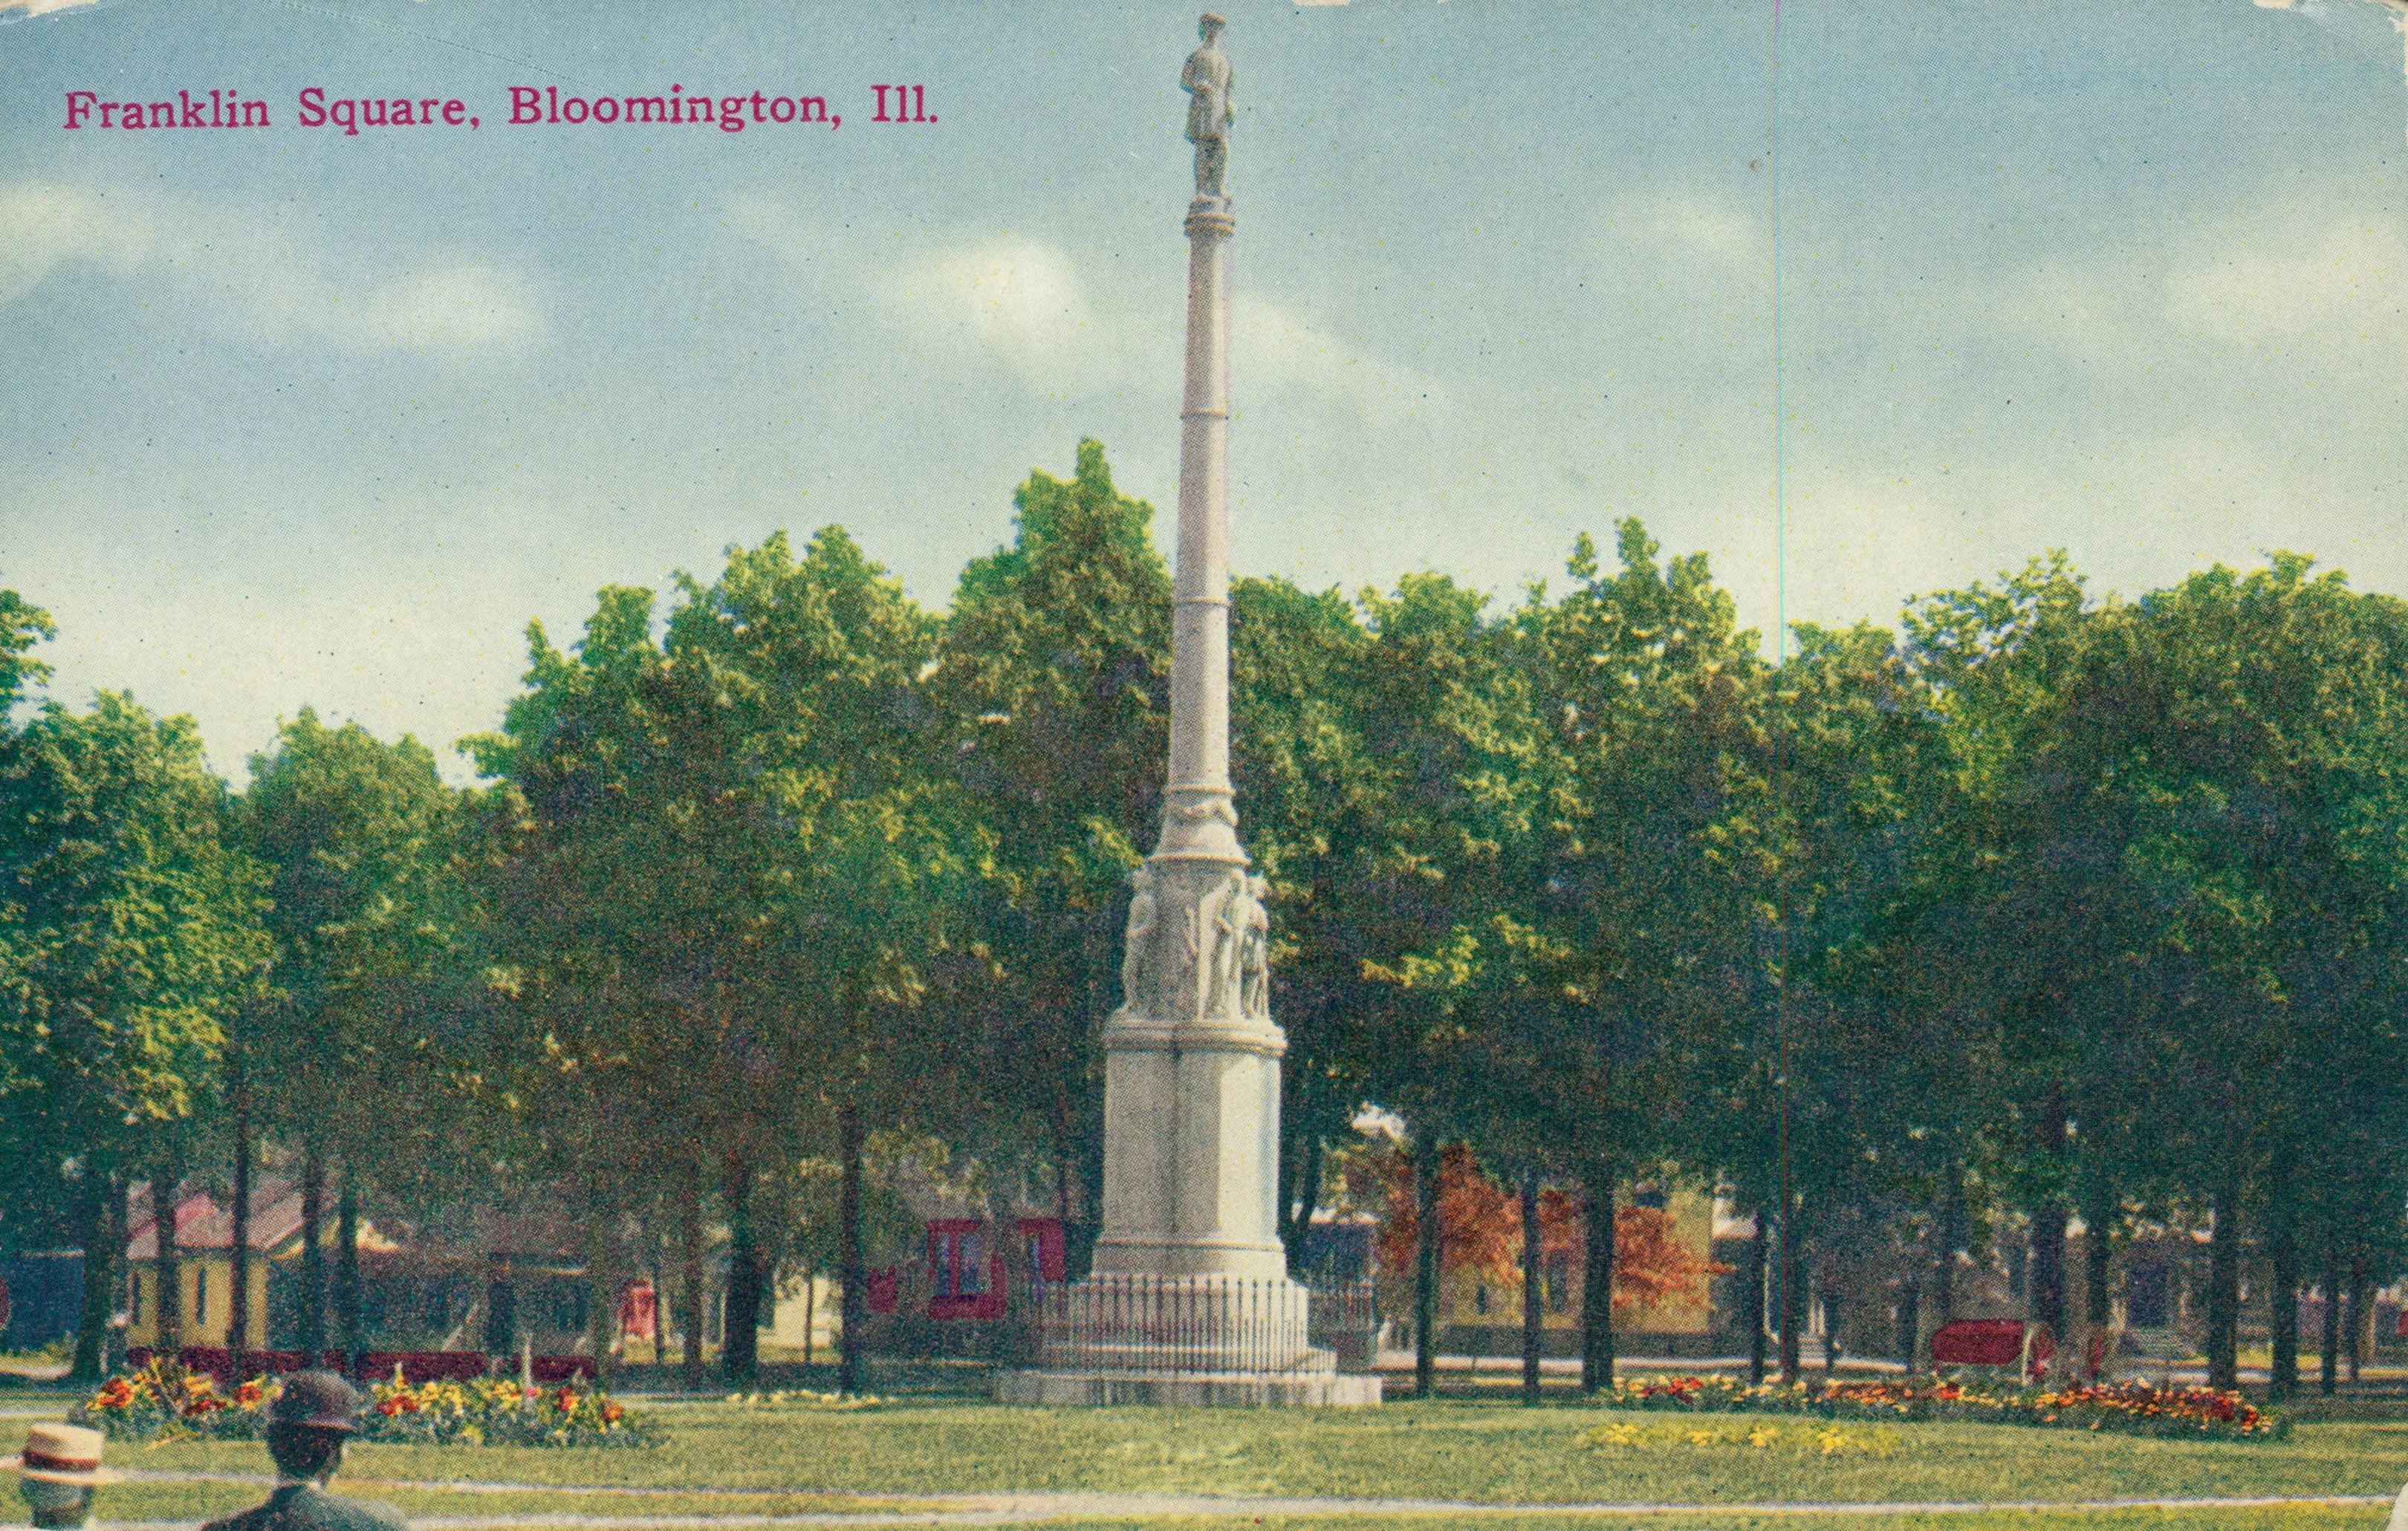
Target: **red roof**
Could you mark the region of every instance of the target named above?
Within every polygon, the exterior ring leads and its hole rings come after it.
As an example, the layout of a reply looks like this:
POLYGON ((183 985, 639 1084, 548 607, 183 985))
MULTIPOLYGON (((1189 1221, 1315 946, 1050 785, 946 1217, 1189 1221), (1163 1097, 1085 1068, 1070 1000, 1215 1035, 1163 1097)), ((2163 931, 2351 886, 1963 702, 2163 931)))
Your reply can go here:
MULTIPOLYGON (((300 1230, 302 1200, 297 1184, 288 1180, 264 1178, 253 1186, 248 1240, 251 1249, 263 1254, 295 1238, 300 1230)), ((231 1207, 222 1207, 205 1192, 194 1192, 184 1196, 175 1209, 176 1243, 179 1251, 227 1251, 232 1246, 233 1222, 231 1207)), ((150 1204, 150 1186, 137 1184, 129 1197, 130 1224, 127 1257, 133 1260, 151 1260, 157 1255, 156 1223, 150 1204)))

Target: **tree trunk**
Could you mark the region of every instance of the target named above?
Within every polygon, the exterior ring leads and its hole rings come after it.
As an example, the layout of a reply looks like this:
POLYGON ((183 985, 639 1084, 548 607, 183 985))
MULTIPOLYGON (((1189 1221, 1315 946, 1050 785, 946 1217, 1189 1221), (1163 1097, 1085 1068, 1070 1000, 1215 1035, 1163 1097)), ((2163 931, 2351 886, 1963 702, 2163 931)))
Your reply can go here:
POLYGON ((1054 1156, 1054 1191, 1055 1218, 1067 1240, 1071 1220, 1070 1188, 1072 1178, 1073 1149, 1069 1139, 1069 1120, 1067 1103, 1067 1092, 1057 1087, 1053 1117, 1054 1156))
POLYGON ((1287 1263, 1292 1273, 1301 1271, 1304 1249, 1322 1188, 1326 1143, 1321 1133, 1312 1132, 1305 1135, 1298 1178, 1298 1195, 1294 1204, 1297 1209, 1291 1227, 1283 1234, 1287 1263))
POLYGON ((1920 1302, 1920 1272, 1912 1279, 1902 1283, 1894 1324, 1893 1352, 1902 1368, 1911 1373, 1914 1368, 1920 1302))
POLYGON ((597 1383, 608 1383, 613 1376, 618 1313, 616 1272, 611 1227, 614 1218, 600 1186, 590 1189, 585 1232, 588 1341, 597 1383))
POLYGON ((651 1361, 653 1367, 665 1373, 668 1359, 667 1338, 672 1325, 671 1289, 666 1278, 668 1241, 664 1236, 662 1208, 658 1198, 646 1221, 649 1247, 649 1270, 653 1301, 651 1361))
POLYGON ((348 1153, 341 1162, 341 1180, 338 1197, 336 1301, 344 1376, 358 1379, 366 1344, 362 1323, 358 1248, 359 1238, 359 1195, 355 1169, 348 1153))
POLYGON ((247 1082, 243 1074, 240 1052, 230 1055, 234 1144, 227 1338, 232 1380, 237 1383, 246 1379, 251 1307, 250 1253, 252 1153, 247 1082))
POLYGON ((1541 1362, 1544 1317, 1543 1297, 1542 1240, 1540 1217, 1540 1175, 1535 1167, 1525 1172, 1520 1188, 1520 1206, 1523 1246, 1521 1262, 1523 1281, 1522 1322, 1522 1384, 1524 1404, 1536 1407, 1541 1399, 1541 1362))
POLYGON ((1074 1179, 1083 1184, 1084 1164, 1081 1144, 1077 1141, 1068 1081, 1057 1079, 1054 1092, 1051 1113, 1054 1154, 1056 1214, 1063 1232, 1066 1278, 1074 1280, 1085 1273, 1090 1265, 1093 1239, 1087 1236, 1085 1217, 1073 1221, 1071 1188, 1074 1179))
POLYGON ((79 1180, 79 1219, 83 1252, 81 1307, 70 1378, 80 1383, 97 1383, 104 1376, 108 1326, 112 1312, 114 1278, 124 1239, 113 1228, 115 1197, 112 1178, 98 1168, 93 1156, 87 1152, 79 1180))
POLYGON ((757 1245, 752 1204, 753 1170, 750 1161, 733 1151, 724 1159, 724 1195, 727 1202, 731 1239, 722 1335, 722 1369, 724 1381, 748 1389, 757 1375, 757 1330, 761 1287, 760 1252, 757 1245))
POLYGON ((1750 1242, 1744 1271, 1742 1298, 1749 1342, 1748 1371, 1750 1386, 1762 1386, 1768 1366, 1765 1290, 1769 1273, 1769 1242, 1770 1236, 1769 1220, 1760 1207, 1755 1214, 1756 1233, 1750 1242))
POLYGON ((2112 1227, 2114 1214, 2114 1198, 2104 1174, 2094 1174, 2086 1187, 2085 1262, 2085 1331, 2089 1337, 2088 1353, 2082 1358, 2086 1368, 2090 1368, 2092 1354, 2098 1358, 2098 1368, 2103 1370, 2114 1332, 2111 1288, 2112 1227))
POLYGON ((2327 1245, 2323 1281, 2324 1302, 2320 1338, 2319 1373, 2319 1390, 2322 1396, 2332 1397, 2337 1393, 2341 1317, 2342 1265, 2335 1247, 2329 1241, 2327 1245))
POLYGON ((2242 1224, 2239 1210, 2238 1175, 2231 1176, 2214 1193, 2207 1345, 2207 1386, 2223 1392, 2237 1389, 2237 1352, 2242 1224))
POLYGON ((1801 1350, 1806 1278, 1803 1243, 1795 1207, 1786 1207, 1780 1222, 1780 1379, 1784 1385, 1798 1386, 1802 1377, 1801 1350))
POLYGON ((841 1271, 841 1323, 838 1391, 846 1396, 867 1392, 867 1352, 868 1323, 867 1275, 863 1240, 862 1179, 865 1130, 857 1109, 849 1101, 838 1109, 840 1144, 839 1257, 841 1271))
POLYGON ((2065 1258, 2067 1244, 2067 1212, 2061 1206, 2045 1203, 2032 1211, 2029 1239, 2029 1314, 2032 1321, 2044 1324, 2061 1341, 2067 1338, 2065 1324, 2065 1258))
POLYGON ((2370 1276, 2367 1257, 2361 1252, 2353 1262, 2351 1274, 2349 1324, 2345 1348, 2349 1381, 2356 1385, 2360 1380, 2360 1368, 2371 1357, 2373 1335, 2373 1285, 2370 1276))
POLYGON ((1962 1190, 1963 1167, 1952 1162, 1946 1166, 1934 1210, 1931 1257, 1929 1267, 1930 1298, 1921 1318, 1916 1358, 1916 1368, 1928 1372, 1937 1370, 1929 1356, 1930 1336, 1953 1321, 1956 1252, 1967 1241, 1962 1190))
POLYGON ((1601 1160, 1592 1166, 1584 1191, 1582 1323, 1582 1388, 1588 1394, 1612 1389, 1617 1358, 1612 1300, 1616 1257, 1617 1173, 1612 1163, 1601 1160))
POLYGON ((180 1252, 178 1243, 176 1219, 180 1180, 179 1167, 172 1152, 163 1155, 154 1171, 150 1188, 154 1237, 154 1272, 156 1294, 153 1348, 154 1356, 172 1362, 179 1362, 183 1343, 183 1314, 180 1252))
MULTIPOLYGON (((1282 1102, 1283 1118, 1278 1138, 1274 1197, 1275 1233, 1283 1247, 1286 1272, 1291 1279, 1299 1279, 1302 1270, 1300 1242, 1297 1236, 1299 1216, 1296 1207, 1302 1195, 1304 1172, 1303 1132, 1298 1104, 1283 1093, 1282 1102)), ((1310 1217, 1309 1209, 1300 1216, 1310 1217)))
POLYGON ((804 1328, 805 1347, 804 1365, 806 1371, 815 1364, 815 1327, 816 1290, 819 1283, 819 1274, 815 1269, 807 1273, 805 1284, 805 1301, 804 1328))
POLYGON ((325 1341, 324 1319, 326 1282, 320 1232, 322 1226, 325 1169, 322 1152, 313 1141, 306 1145, 302 1183, 301 1287, 296 1342, 308 1366, 322 1366, 325 1341))
POLYGON ((703 1379, 706 1301, 705 1289, 706 1249, 702 1209, 701 1167, 691 1156, 684 1165, 679 1209, 682 1263, 678 1295, 683 1331, 681 1362, 681 1383, 687 1392, 699 1392, 703 1379))
POLYGON ((1440 1267, 1440 1185, 1441 1166, 1440 1147, 1435 1130, 1424 1130, 1415 1148, 1416 1235, 1414 1330, 1415 1351, 1414 1397, 1427 1398, 1436 1395, 1436 1329, 1438 1324, 1440 1267))
POLYGON ((2288 1154, 2278 1155, 2270 1185, 2267 1235, 2271 1266, 2269 1400, 2286 1403, 2296 1395, 2298 1383, 2298 1290, 2300 1279, 2290 1202, 2292 1186, 2288 1154))

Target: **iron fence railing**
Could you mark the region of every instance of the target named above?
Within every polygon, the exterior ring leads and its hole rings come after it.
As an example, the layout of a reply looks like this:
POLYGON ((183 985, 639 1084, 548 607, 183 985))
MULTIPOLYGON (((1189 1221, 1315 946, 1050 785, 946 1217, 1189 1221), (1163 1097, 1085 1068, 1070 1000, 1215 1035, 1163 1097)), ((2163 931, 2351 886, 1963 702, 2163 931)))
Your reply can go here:
POLYGON ((1375 1368, 1379 1320, 1374 1281, 1367 1277, 1339 1287, 1309 1287, 1309 1341, 1313 1347, 1330 1352, 1338 1371, 1363 1374, 1375 1368))
POLYGON ((1326 1372, 1332 1367, 1330 1352, 1312 1344, 1313 1293, 1285 1279, 1097 1275, 1079 1281, 1038 1288, 1030 1293, 1028 1325, 1031 1357, 1039 1366, 1080 1370, 1200 1373, 1326 1372))

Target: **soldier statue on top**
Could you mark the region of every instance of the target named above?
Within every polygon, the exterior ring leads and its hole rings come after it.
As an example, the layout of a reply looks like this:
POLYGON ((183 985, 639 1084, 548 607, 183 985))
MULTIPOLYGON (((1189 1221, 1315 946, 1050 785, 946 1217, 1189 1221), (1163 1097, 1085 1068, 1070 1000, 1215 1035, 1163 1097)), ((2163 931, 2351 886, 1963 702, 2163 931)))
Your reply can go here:
POLYGON ((1235 116, 1229 101, 1232 77, 1229 62, 1216 41, 1226 21, 1218 14, 1207 13, 1198 21, 1202 45, 1191 53, 1182 69, 1182 87, 1191 97, 1184 136, 1195 145, 1197 199, 1226 201, 1226 135, 1235 116))

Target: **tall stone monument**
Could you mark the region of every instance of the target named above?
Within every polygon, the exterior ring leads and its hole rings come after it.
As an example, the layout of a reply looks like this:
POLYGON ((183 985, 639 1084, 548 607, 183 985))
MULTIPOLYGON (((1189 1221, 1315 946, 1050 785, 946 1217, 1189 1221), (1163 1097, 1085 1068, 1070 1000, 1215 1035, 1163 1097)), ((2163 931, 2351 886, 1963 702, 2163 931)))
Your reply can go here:
POLYGON ((1280 1068, 1285 1037, 1269 1017, 1266 890, 1240 844, 1228 767, 1229 717, 1226 456, 1228 425, 1228 243, 1235 230, 1226 184, 1232 70, 1218 40, 1226 22, 1208 13, 1181 79, 1191 98, 1185 135, 1195 145, 1196 189, 1183 223, 1189 245, 1186 351, 1177 535, 1169 755, 1161 838, 1146 864, 1132 874, 1121 1007, 1106 1023, 1104 1217, 1090 1278, 1046 1298, 1034 1369, 1004 1373, 997 1389, 1006 1400, 1051 1403, 1325 1404, 1379 1402, 1378 1378, 1337 1374, 1330 1353, 1309 1344, 1309 1294, 1287 1277, 1277 1224, 1280 1068))

